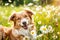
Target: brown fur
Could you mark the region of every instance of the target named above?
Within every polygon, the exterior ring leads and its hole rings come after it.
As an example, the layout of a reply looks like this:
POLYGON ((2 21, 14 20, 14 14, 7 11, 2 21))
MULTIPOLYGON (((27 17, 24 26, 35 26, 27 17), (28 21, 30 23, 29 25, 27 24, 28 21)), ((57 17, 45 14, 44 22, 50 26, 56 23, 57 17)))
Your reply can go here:
POLYGON ((0 25, 0 40, 6 40, 5 29, 5 27, 0 25))
POLYGON ((22 26, 18 23, 21 22, 21 19, 27 17, 28 20, 29 18, 29 24, 32 24, 32 17, 33 13, 31 11, 27 10, 23 11, 21 14, 15 13, 10 17, 10 20, 14 22, 14 24, 13 28, 9 29, 11 30, 7 29, 8 30, 4 33, 6 33, 6 38, 8 35, 9 39, 10 40, 23 40, 24 35, 20 35, 16 36, 13 35, 12 32, 14 29, 18 30, 22 28, 22 26))

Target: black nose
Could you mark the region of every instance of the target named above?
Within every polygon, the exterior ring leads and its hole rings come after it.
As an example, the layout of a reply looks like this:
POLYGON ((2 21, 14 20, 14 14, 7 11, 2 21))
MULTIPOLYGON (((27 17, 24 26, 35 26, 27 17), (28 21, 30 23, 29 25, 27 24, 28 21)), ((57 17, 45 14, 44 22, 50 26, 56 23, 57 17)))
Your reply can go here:
POLYGON ((26 22, 23 22, 24 25, 26 25, 26 22))

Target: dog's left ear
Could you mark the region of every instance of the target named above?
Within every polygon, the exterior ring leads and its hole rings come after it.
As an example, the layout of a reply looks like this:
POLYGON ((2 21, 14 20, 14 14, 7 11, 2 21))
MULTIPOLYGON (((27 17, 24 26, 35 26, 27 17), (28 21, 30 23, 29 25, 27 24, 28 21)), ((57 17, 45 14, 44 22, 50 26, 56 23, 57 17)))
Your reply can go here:
POLYGON ((33 12, 29 10, 25 10, 25 11, 31 19, 31 16, 32 18, 33 12))
POLYGON ((10 18, 11 21, 15 21, 16 17, 16 13, 13 13, 10 18))

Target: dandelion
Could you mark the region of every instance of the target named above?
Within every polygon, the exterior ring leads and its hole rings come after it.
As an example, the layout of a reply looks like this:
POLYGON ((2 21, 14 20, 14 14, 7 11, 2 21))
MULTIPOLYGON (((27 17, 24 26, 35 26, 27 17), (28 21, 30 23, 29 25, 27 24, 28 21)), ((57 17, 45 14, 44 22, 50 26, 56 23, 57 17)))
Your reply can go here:
POLYGON ((43 34, 47 34, 48 32, 48 28, 47 30, 46 24, 45 26, 41 26, 40 29, 40 30, 43 34))

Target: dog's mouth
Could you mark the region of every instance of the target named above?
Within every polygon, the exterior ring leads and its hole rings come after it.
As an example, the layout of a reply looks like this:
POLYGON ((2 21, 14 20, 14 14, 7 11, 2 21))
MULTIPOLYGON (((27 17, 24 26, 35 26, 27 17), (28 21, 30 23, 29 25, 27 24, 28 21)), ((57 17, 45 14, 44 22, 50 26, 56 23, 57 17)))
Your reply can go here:
POLYGON ((25 25, 21 27, 25 28, 23 29, 28 29, 27 25, 25 25))

